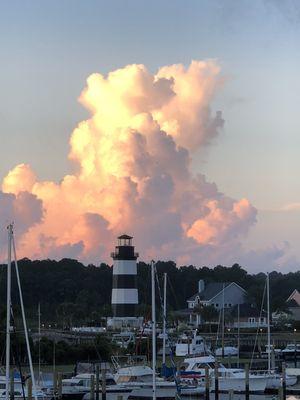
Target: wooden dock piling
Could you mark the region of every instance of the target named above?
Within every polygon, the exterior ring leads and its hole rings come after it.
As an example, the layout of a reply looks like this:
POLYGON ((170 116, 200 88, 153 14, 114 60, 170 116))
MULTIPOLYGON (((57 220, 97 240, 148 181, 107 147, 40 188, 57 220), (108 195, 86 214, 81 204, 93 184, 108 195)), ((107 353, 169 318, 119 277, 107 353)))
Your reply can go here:
POLYGON ((61 400, 62 398, 62 373, 58 373, 57 376, 57 389, 58 399, 61 400))
POLYGON ((209 372, 209 368, 207 365, 205 368, 205 400, 210 400, 210 381, 209 372))
POLYGON ((100 376, 100 368, 98 364, 96 367, 96 400, 99 400, 100 384, 99 386, 100 376))
POLYGON ((215 400, 219 400, 219 378, 218 363, 216 360, 215 365, 215 400))
POLYGON ((10 377, 10 391, 9 389, 10 399, 13 400, 14 400, 14 373, 12 370, 10 377))
POLYGON ((94 374, 91 375, 90 384, 90 400, 95 400, 95 378, 94 374))
POLYGON ((28 400, 32 400, 32 380, 30 377, 28 380, 28 389, 27 398, 28 400))
POLYGON ((104 367, 102 370, 102 380, 101 385, 102 387, 101 386, 102 392, 102 400, 106 400, 106 371, 104 367))
POLYGON ((248 400, 249 400, 249 364, 245 364, 245 399, 248 400))
POLYGON ((282 364, 282 399, 285 400, 286 400, 286 364, 284 361, 282 364))
POLYGON ((57 373, 54 368, 53 375, 53 392, 55 398, 57 395, 57 373))

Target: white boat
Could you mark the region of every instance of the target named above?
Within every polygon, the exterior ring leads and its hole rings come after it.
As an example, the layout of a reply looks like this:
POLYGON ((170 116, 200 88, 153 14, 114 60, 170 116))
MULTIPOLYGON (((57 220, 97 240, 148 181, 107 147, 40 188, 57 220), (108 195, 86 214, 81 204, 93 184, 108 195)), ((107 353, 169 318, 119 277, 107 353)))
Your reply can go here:
MULTIPOLYGON (((69 379, 62 379, 62 398, 65 399, 75 400, 78 399, 90 399, 91 383, 91 378, 93 375, 95 380, 95 374, 87 373, 79 374, 69 379)), ((113 375, 109 373, 106 373, 106 396, 107 400, 112 400, 116 399, 121 395, 125 400, 133 390, 123 385, 118 385, 115 381, 113 375)), ((101 380, 99 383, 100 394, 101 392, 101 380)))
MULTIPOLYGON (((272 359, 271 354, 275 354, 275 350, 271 344, 271 334, 270 311, 270 290, 269 273, 267 273, 266 283, 267 295, 267 314, 268 342, 266 348, 268 359, 268 370, 266 373, 267 378, 267 382, 266 389, 268 390, 273 389, 277 389, 282 386, 282 376, 278 373, 272 367, 272 359)), ((295 385, 297 381, 297 377, 295 376, 286 375, 286 386, 290 386, 295 385)), ((281 354, 284 354, 284 350, 282 350, 281 354)), ((293 349, 296 350, 295 344, 293 349)))
MULTIPOLYGON (((153 371, 151 367, 140 365, 131 366, 122 368, 121 367, 115 375, 116 382, 124 385, 128 387, 139 389, 152 389, 152 383, 153 371)), ((197 381, 190 379, 185 378, 179 385, 180 394, 184 396, 187 395, 199 395, 205 393, 205 379, 199 378, 197 381)), ((156 392, 158 396, 164 396, 168 397, 172 392, 174 397, 177 391, 176 385, 174 381, 167 381, 160 377, 156 377, 156 392)), ((129 396, 132 397, 133 393, 129 396)))
MULTIPOLYGON (((238 348, 231 346, 224 346, 224 357, 234 357, 238 356, 238 348)), ((215 355, 219 357, 222 357, 223 355, 223 349, 221 348, 217 348, 215 352, 215 355)))
POLYGON ((187 357, 185 356, 194 355, 198 355, 206 353, 210 351, 209 347, 205 342, 203 338, 197 334, 196 330, 191 337, 186 334, 182 334, 179 338, 176 344, 176 348, 175 350, 176 356, 187 357))
MULTIPOLYGON (((185 359, 180 372, 181 379, 191 378, 194 379, 199 379, 205 377, 205 368, 208 367, 210 376, 213 382, 215 375, 215 358, 210 355, 208 356, 187 358, 185 359)), ((218 370, 219 380, 219 390, 224 391, 233 390, 237 392, 245 391, 245 371, 242 369, 236 369, 226 368, 223 364, 219 364, 218 370)), ((250 373, 249 376, 249 390, 252 392, 264 392, 267 382, 267 376, 261 375, 257 375, 250 373)))
MULTIPOLYGON (((268 376, 266 389, 277 389, 281 387, 282 385, 282 375, 274 371, 270 371, 267 376, 268 376)), ((297 382, 297 377, 295 376, 290 375, 286 375, 286 385, 287 387, 295 385, 297 382)))
POLYGON ((12 261, 14 261, 14 266, 20 300, 21 312, 24 330, 26 347, 32 385, 31 392, 32 397, 36 400, 46 398, 46 394, 37 387, 35 380, 28 332, 22 292, 17 258, 15 241, 14 240, 13 224, 11 223, 7 226, 8 236, 8 260, 6 272, 7 274, 7 284, 6 307, 6 352, 5 375, 0 377, 0 400, 4 399, 8 400, 10 398, 23 399, 28 397, 29 391, 28 387, 21 382, 21 377, 14 379, 14 387, 12 387, 10 378, 11 368, 10 362, 11 358, 11 339, 12 327, 14 324, 11 319, 12 295, 11 297, 12 283, 12 261))
POLYGON ((276 349, 274 345, 270 345, 270 349, 268 345, 265 346, 265 351, 262 352, 262 356, 268 356, 269 354, 273 355, 272 354, 280 356, 279 355, 281 354, 282 350, 277 348, 276 349))
MULTIPOLYGON (((268 370, 266 371, 252 371, 252 374, 257 375, 265 376, 267 380, 266 389, 267 390, 277 389, 281 387, 282 387, 282 375, 274 370, 268 370)), ((287 376, 286 374, 286 385, 287 387, 295 385, 297 382, 297 376, 292 375, 288 374, 287 376)))
POLYGON ((127 349, 130 344, 135 344, 135 334, 131 332, 120 332, 120 333, 112 335, 112 342, 122 348, 127 349))
MULTIPOLYGON (((14 398, 17 399, 24 399, 23 392, 22 383, 20 378, 15 378, 14 381, 14 398)), ((0 399, 2 400, 6 398, 6 376, 1 375, 0 378, 0 399)), ((32 390, 32 398, 38 397, 36 398, 40 399, 44 399, 43 400, 47 399, 47 394, 40 389, 36 387, 36 392, 32 390)), ((28 387, 26 383, 25 382, 24 389, 24 393, 26 400, 28 397, 28 387)))
POLYGON ((300 353, 300 344, 290 343, 281 351, 281 354, 284 356, 289 355, 293 356, 296 352, 296 355, 299 355, 300 353))

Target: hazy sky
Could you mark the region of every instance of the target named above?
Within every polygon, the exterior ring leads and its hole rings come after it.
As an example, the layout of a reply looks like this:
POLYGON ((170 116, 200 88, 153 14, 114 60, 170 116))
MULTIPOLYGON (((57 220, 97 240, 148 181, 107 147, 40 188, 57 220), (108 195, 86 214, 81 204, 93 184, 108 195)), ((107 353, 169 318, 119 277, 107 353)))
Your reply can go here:
MULTIPOLYGON (((41 179, 58 180, 72 168, 67 158, 69 137, 76 124, 89 114, 76 100, 85 85, 86 78, 93 72, 105 73, 132 63, 143 63, 153 73, 161 66, 177 63, 189 64, 191 60, 215 59, 221 67, 224 85, 213 104, 213 111, 222 110, 225 122, 224 129, 211 145, 200 152, 194 160, 194 169, 205 173, 209 181, 216 182, 221 191, 235 198, 246 197, 259 210, 258 221, 247 239, 249 246, 276 248, 286 246, 291 257, 300 258, 299 236, 300 232, 300 190, 299 177, 300 119, 298 113, 300 102, 300 4, 297 0, 235 1, 176 1, 89 1, 2 1, 0 8, 0 116, 1 120, 0 181, 17 163, 29 163, 41 179)), ((292 258, 288 265, 293 269, 300 264, 292 258)))

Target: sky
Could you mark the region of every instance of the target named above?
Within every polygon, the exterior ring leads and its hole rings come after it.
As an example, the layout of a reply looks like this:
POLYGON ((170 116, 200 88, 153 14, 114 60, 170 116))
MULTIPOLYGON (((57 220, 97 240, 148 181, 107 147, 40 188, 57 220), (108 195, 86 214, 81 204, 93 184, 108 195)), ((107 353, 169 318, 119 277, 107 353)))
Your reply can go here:
MULTIPOLYGON (((159 248, 153 238, 162 228, 158 223, 148 236, 138 224, 132 222, 132 233, 147 237, 148 245, 137 236, 136 242, 147 257, 174 257, 180 262, 195 262, 201 265, 236 261, 253 271, 276 269, 285 271, 300 269, 300 247, 298 243, 300 220, 300 186, 298 180, 299 167, 300 123, 297 113, 300 102, 300 54, 299 50, 300 28, 300 5, 296 0, 236 1, 72 1, 57 1, 7 1, 1 3, 0 22, 0 114, 1 120, 0 183, 16 165, 28 164, 39 182, 61 183, 68 174, 75 174, 81 182, 87 177, 77 174, 79 165, 83 165, 84 154, 79 155, 70 144, 70 137, 81 121, 95 120, 102 124, 94 110, 101 113, 105 103, 94 103, 80 94, 88 87, 87 78, 95 72, 105 77, 112 71, 124 69, 127 65, 142 64, 147 68, 132 83, 136 89, 139 79, 161 76, 175 81, 179 87, 184 75, 178 72, 160 72, 162 67, 180 64, 188 70, 192 60, 204 61, 211 89, 204 92, 205 101, 198 100, 194 115, 209 107, 211 114, 205 117, 205 123, 212 123, 215 113, 221 111, 223 120, 212 134, 204 133, 202 142, 190 147, 186 140, 168 131, 166 117, 176 111, 167 108, 168 96, 164 87, 156 94, 146 92, 147 97, 167 96, 159 112, 165 114, 159 129, 172 136, 176 146, 187 147, 191 161, 187 181, 200 172, 207 181, 218 185, 213 198, 218 201, 218 213, 222 210, 223 223, 217 227, 211 203, 199 203, 199 207, 209 207, 209 216, 191 219, 177 194, 192 191, 190 183, 185 186, 169 171, 161 167, 164 175, 171 175, 174 191, 161 220, 180 217, 180 226, 170 225, 159 248), (241 218, 243 223, 232 222, 232 210, 242 199, 248 199, 247 209, 251 216, 241 218), (169 241, 164 238, 179 229, 183 231, 169 241), (219 201, 221 192, 226 198, 226 207, 219 201), (226 231, 219 236, 211 230, 223 231, 226 224, 226 231), (233 200, 229 217, 228 198, 233 200), (199 234, 205 230, 210 231, 210 235, 199 234)), ((47 225, 47 216, 51 215, 45 196, 40 189, 30 187, 31 198, 23 200, 21 209, 30 202, 30 220, 20 221, 20 254, 39 257, 48 256, 56 258, 70 254, 86 261, 105 259, 118 231, 131 230, 130 221, 139 206, 131 204, 125 218, 117 221, 112 217, 113 210, 91 208, 88 202, 83 212, 97 214, 109 233, 99 228, 99 245, 90 241, 90 225, 84 220, 84 228, 74 233, 75 220, 83 215, 75 212, 69 226, 59 239, 61 227, 47 225), (42 238, 43 252, 33 253, 34 241, 42 238), (42 222, 45 226, 33 235, 32 227, 42 222), (86 236, 82 244, 79 237, 84 231, 86 236)), ((4 227, 8 218, 5 212, 6 196, 0 221, 4 227)), ((17 197, 20 190, 15 188, 2 190, 17 197)), ((139 209, 136 214, 146 215, 150 208, 139 209)), ((9 197, 15 202, 14 209, 21 210, 16 198, 9 197)), ((197 69, 202 85, 200 89, 207 83, 197 69)), ((144 189, 145 176, 137 184, 144 189)), ((122 122, 124 127, 133 126, 131 121, 122 122)), ((20 176, 19 181, 25 181, 29 173, 20 176)), ((143 124, 142 135, 149 138, 143 124)), ((151 112, 151 118, 157 118, 157 111, 151 112)), ((125 72, 120 74, 120 79, 127 79, 125 72)), ((92 192, 93 200, 100 194, 92 192)), ((196 136, 198 127, 191 128, 196 136)), ((149 174, 154 179, 153 168, 149 174)), ((180 105, 180 93, 176 93, 180 105)), ((186 121, 180 125, 186 127, 186 121)))

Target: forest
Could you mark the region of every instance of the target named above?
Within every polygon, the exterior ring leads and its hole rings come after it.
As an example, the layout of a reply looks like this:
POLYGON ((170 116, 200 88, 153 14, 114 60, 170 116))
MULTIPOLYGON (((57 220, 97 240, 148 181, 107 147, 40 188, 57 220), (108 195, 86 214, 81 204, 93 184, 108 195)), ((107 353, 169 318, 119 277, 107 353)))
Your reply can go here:
MULTIPOLYGON (((106 264, 94 265, 85 265, 75 260, 66 258, 59 261, 49 260, 35 260, 23 259, 18 262, 26 312, 30 325, 34 330, 37 326, 38 305, 40 304, 41 316, 41 322, 46 326, 54 324, 58 327, 66 328, 80 324, 99 325, 103 317, 111 316, 110 302, 112 283, 112 267, 106 264)), ((206 283, 216 281, 223 282, 234 281, 243 287, 247 292, 250 299, 260 305, 264 288, 266 277, 265 273, 251 274, 238 264, 228 267, 219 265, 215 267, 178 266, 172 261, 158 261, 157 267, 159 287, 162 287, 162 276, 165 271, 168 275, 168 281, 167 300, 170 313, 175 310, 186 308, 186 300, 196 292, 199 279, 204 279, 206 283)), ((271 306, 273 310, 284 309, 285 301, 294 289, 300 289, 300 271, 285 274, 278 272, 270 272, 271 306)), ((150 268, 148 264, 141 262, 138 265, 139 314, 145 317, 149 314, 151 301, 150 268)), ((1 304, 5 304, 6 288, 6 265, 0 265, 0 292, 1 304)), ((13 264, 12 277, 13 287, 12 292, 13 296, 12 302, 16 317, 18 317, 19 301, 14 268, 13 264)), ((5 317, 5 308, 1 307, 0 316, 2 323, 5 317)), ((158 290, 157 301, 159 306, 160 299, 158 290)))

